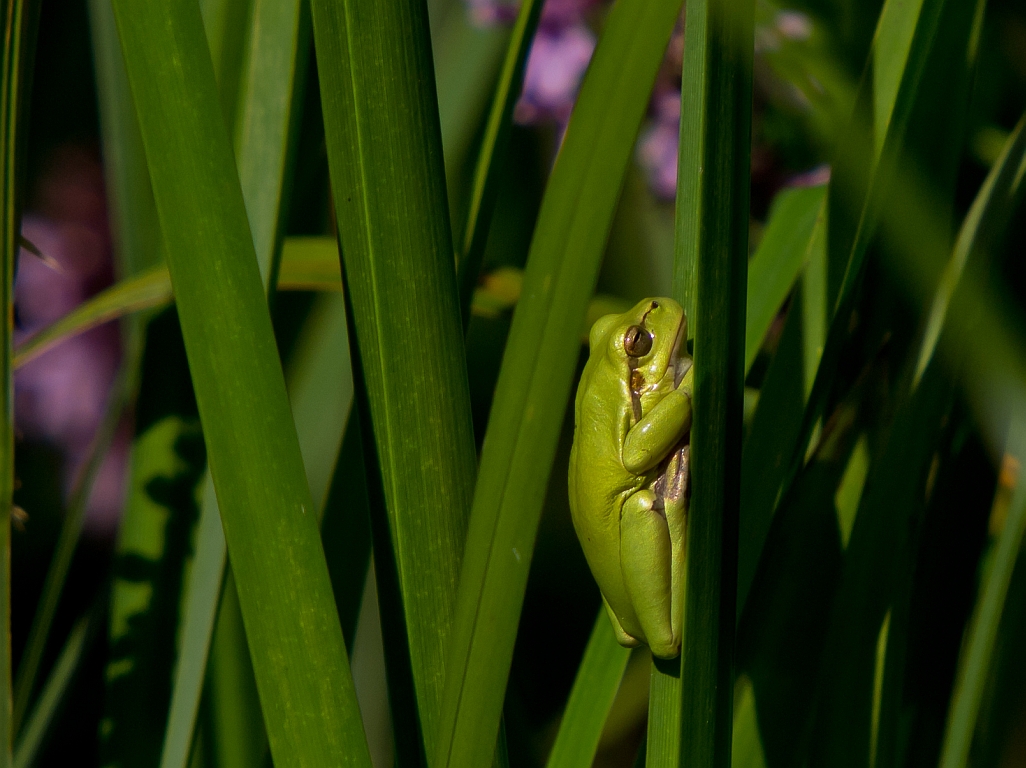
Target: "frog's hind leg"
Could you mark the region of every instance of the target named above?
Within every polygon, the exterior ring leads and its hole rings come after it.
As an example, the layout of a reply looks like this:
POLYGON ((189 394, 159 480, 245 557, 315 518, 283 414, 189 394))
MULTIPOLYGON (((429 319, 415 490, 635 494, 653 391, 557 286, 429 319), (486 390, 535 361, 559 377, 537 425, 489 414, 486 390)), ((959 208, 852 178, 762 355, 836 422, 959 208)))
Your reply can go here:
POLYGON ((657 497, 649 491, 639 491, 629 498, 624 505, 621 518, 621 566, 625 587, 652 654, 660 658, 675 658, 679 653, 680 637, 674 635, 671 617, 672 610, 671 543, 669 528, 665 516, 656 507, 657 497))
POLYGON ((610 606, 607 600, 603 597, 602 602, 612 625, 615 637, 618 643, 622 646, 628 648, 633 648, 640 645, 641 641, 636 638, 625 631, 615 613, 610 606))

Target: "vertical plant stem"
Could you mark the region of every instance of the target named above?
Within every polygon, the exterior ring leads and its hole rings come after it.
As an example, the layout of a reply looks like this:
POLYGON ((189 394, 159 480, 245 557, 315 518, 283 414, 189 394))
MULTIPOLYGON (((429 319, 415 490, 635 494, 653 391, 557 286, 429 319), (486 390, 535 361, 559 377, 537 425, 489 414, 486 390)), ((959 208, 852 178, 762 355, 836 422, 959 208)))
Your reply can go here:
POLYGON ((741 455, 748 241, 751 98, 751 61, 754 4, 749 0, 687 0, 680 132, 681 136, 677 204, 675 294, 690 311, 694 330, 695 396, 691 441, 692 493, 686 533, 685 604, 680 676, 681 698, 679 765, 725 768, 730 765, 737 557, 737 529, 741 455))
POLYGON ((23 128, 28 78, 25 70, 34 46, 38 5, 30 0, 7 0, 3 3, 4 43, 0 76, 0 182, 2 189, 0 236, 0 257, 3 261, 0 306, 4 323, 0 354, 0 374, 2 381, 3 412, 0 416, 0 545, 0 768, 9 768, 12 758, 12 717, 10 619, 10 521, 13 508, 14 471, 12 334, 14 325, 13 284, 20 232, 20 149, 24 142, 23 128))

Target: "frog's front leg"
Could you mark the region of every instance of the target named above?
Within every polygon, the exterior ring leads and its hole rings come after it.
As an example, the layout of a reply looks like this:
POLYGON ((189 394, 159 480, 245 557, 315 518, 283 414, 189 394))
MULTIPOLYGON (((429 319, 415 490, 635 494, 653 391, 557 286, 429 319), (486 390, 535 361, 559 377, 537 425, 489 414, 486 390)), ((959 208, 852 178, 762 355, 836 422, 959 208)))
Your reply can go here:
POLYGON ((646 415, 629 430, 623 445, 622 457, 623 465, 630 473, 641 474, 646 472, 665 458, 674 445, 679 442, 691 427, 691 397, 689 391, 682 387, 669 393, 646 415))
POLYGON ((667 519, 657 507, 660 498, 650 490, 641 490, 629 497, 623 507, 620 524, 621 568, 626 590, 648 645, 655 656, 662 658, 675 658, 680 648, 680 628, 674 624, 674 595, 671 565, 673 550, 667 519))

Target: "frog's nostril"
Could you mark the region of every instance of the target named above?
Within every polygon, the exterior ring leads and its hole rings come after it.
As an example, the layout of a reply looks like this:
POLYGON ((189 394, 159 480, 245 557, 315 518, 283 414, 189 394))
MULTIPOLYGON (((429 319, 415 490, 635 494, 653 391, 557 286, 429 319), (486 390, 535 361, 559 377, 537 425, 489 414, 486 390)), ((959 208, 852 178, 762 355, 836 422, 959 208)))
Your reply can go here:
POLYGON ((651 309, 655 309, 659 307, 659 305, 656 301, 652 301, 651 305, 651 309))

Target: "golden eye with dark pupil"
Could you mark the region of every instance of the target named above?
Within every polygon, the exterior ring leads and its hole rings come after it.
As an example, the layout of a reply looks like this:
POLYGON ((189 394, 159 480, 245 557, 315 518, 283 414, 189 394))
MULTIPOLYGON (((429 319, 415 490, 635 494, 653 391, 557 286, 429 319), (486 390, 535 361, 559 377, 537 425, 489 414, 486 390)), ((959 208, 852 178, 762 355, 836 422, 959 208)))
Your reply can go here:
POLYGON ((641 326, 634 325, 629 327, 625 333, 623 344, 625 352, 628 356, 637 358, 642 357, 650 352, 652 345, 652 336, 641 326))

